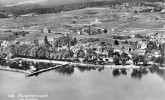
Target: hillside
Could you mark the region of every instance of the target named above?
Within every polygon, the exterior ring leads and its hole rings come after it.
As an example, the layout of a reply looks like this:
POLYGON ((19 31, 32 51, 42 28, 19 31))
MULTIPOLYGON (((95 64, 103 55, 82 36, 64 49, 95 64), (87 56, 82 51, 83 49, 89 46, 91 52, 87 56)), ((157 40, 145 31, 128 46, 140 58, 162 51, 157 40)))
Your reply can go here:
MULTIPOLYGON (((132 6, 129 8, 121 9, 117 7, 115 9, 107 7, 94 7, 69 11, 65 11, 57 13, 47 14, 42 14, 37 16, 21 17, 2 19, 0 19, 0 25, 1 29, 11 29, 18 30, 23 28, 28 31, 32 31, 30 32, 32 33, 26 36, 28 37, 19 39, 21 41, 30 41, 36 38, 40 40, 42 40, 45 35, 46 34, 41 34, 41 30, 45 28, 46 27, 51 30, 52 33, 47 34, 49 39, 51 40, 53 39, 55 34, 57 33, 69 33, 70 35, 78 37, 78 40, 87 36, 82 37, 84 36, 77 36, 77 33, 73 31, 82 27, 85 25, 91 25, 91 22, 95 22, 98 18, 99 24, 95 25, 96 28, 106 29, 110 31, 113 30, 112 33, 119 34, 123 34, 128 33, 128 35, 130 30, 134 35, 134 33, 138 33, 145 34, 149 32, 156 32, 160 33, 165 32, 162 30, 165 22, 164 19, 165 19, 164 15, 159 12, 143 12, 138 14, 134 14, 134 11, 140 9, 146 9, 149 7, 137 6, 132 6), (157 30, 161 30, 162 31, 157 31, 157 30)), ((101 35, 103 38, 111 37, 106 35, 105 36, 101 35)), ((56 37, 61 36, 57 34, 56 37)), ((94 36, 100 38, 100 34, 99 36, 94 36)))
MULTIPOLYGON (((88 0, 83 0, 80 2, 76 2, 74 3, 68 2, 57 4, 56 3, 52 1, 48 3, 42 4, 25 4, 13 6, 7 7, 9 6, 0 7, 0 12, 10 12, 14 14, 16 16, 24 14, 32 13, 43 14, 52 13, 56 13, 62 11, 68 11, 72 10, 81 9, 89 7, 96 7, 113 6, 118 5, 123 3, 124 2, 134 3, 137 2, 163 2, 163 0, 104 0, 102 1, 98 0, 94 0, 86 1, 88 0)), ((151 4, 150 4, 149 6, 155 6, 151 4)))

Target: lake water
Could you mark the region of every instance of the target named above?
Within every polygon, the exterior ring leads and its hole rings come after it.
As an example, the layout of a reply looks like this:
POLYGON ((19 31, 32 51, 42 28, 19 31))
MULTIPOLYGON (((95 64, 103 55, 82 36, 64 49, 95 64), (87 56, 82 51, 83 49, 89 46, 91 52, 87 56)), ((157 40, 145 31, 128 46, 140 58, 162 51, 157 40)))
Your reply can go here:
POLYGON ((109 68, 107 68, 100 70, 87 68, 89 69, 85 69, 82 67, 70 67, 68 68, 61 68, 47 72, 39 74, 38 76, 34 76, 26 78, 24 74, 20 73, 4 71, 0 71, 0 100, 165 100, 165 81, 164 70, 159 70, 161 69, 154 71, 146 70, 142 73, 138 74, 134 73, 134 75, 132 69, 127 70, 122 73, 109 68), (34 97, 29 97, 28 99, 25 97, 20 97, 22 96, 26 96, 26 95, 30 96, 30 95, 34 97), (37 95, 43 97, 37 97, 37 95))

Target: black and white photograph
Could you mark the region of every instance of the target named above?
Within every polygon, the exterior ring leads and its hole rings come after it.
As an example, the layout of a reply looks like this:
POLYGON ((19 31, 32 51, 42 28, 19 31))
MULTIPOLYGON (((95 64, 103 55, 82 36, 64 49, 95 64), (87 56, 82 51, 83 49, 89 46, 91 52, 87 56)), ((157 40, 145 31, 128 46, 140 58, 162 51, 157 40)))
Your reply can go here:
POLYGON ((165 0, 0 0, 0 100, 165 100, 165 0))

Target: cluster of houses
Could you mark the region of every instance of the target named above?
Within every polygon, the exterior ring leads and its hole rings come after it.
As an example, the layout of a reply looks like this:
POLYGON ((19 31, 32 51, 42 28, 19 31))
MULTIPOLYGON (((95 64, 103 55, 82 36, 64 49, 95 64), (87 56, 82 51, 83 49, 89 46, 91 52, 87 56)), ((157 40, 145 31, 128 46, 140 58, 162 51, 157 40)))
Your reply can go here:
POLYGON ((46 26, 42 31, 42 33, 51 33, 50 28, 49 30, 46 26))
POLYGON ((4 41, 0 44, 0 47, 4 47, 5 48, 9 46, 10 45, 12 44, 8 43, 10 42, 4 41))
POLYGON ((14 41, 15 42, 3 41, 4 42, 0 43, 0 48, 7 48, 9 46, 13 44, 18 44, 19 43, 21 45, 25 44, 29 44, 29 45, 33 43, 31 42, 24 42, 26 41, 22 42, 14 41))

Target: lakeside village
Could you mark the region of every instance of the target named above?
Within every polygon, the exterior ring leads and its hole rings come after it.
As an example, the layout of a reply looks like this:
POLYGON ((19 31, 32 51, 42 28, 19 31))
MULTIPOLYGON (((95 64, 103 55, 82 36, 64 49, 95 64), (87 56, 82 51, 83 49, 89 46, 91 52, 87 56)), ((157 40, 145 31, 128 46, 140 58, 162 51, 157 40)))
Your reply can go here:
POLYGON ((144 36, 137 34, 133 36, 126 36, 114 35, 113 38, 113 42, 109 43, 101 42, 95 42, 100 40, 97 38, 85 38, 85 42, 79 41, 74 37, 69 36, 68 34, 64 36, 62 36, 50 42, 49 41, 46 35, 45 35, 44 39, 44 43, 40 43, 37 39, 33 41, 28 43, 14 41, 16 42, 11 42, 3 41, 0 46, 0 58, 1 70, 8 70, 6 69, 12 70, 10 69, 21 70, 30 73, 38 71, 49 68, 49 66, 38 66, 34 66, 39 62, 45 62, 50 64, 54 62, 51 61, 57 61, 57 63, 50 66, 55 66, 55 65, 64 63, 69 62, 76 63, 80 66, 89 67, 91 66, 96 67, 100 66, 104 67, 112 65, 115 66, 112 68, 130 68, 130 65, 135 68, 143 67, 144 68, 148 68, 152 66, 153 65, 159 68, 164 68, 165 66, 164 56, 165 46, 165 36, 160 34, 154 33, 152 34, 148 34, 144 36), (135 42, 127 40, 130 38, 140 38, 141 40, 142 41, 137 41, 135 42), (9 67, 3 67, 7 65, 9 65, 9 67), (123 41, 119 40, 123 39, 123 41))

